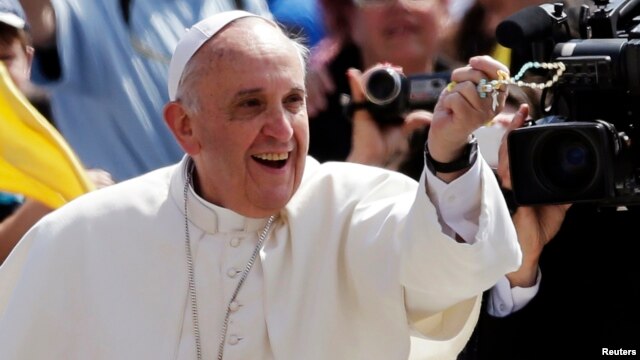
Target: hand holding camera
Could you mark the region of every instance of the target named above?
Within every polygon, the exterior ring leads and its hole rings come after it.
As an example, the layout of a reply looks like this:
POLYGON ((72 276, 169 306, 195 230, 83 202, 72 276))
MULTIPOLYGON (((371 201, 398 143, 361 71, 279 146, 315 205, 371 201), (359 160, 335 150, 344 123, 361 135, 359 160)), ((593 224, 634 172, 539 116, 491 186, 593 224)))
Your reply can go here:
POLYGON ((391 168, 402 159, 408 150, 407 137, 413 130, 431 125, 433 115, 424 109, 429 108, 439 101, 435 108, 441 119, 439 125, 430 128, 430 133, 435 131, 433 149, 429 148, 432 158, 438 162, 446 163, 459 157, 468 142, 472 132, 490 119, 503 108, 506 95, 505 89, 495 89, 496 93, 488 99, 482 99, 477 85, 483 80, 497 80, 499 70, 506 73, 508 69, 502 64, 488 57, 479 57, 471 60, 470 65, 455 71, 452 76, 458 83, 443 93, 447 87, 445 81, 450 75, 423 75, 415 77, 405 77, 399 68, 381 64, 367 70, 364 74, 352 69, 348 74, 351 86, 352 97, 349 101, 351 107, 354 124, 352 151, 347 160, 391 168), (424 80, 428 78, 432 86, 425 86, 424 80), (431 91, 427 96, 425 89, 431 91))
POLYGON ((640 111, 640 73, 637 68, 640 50, 635 19, 640 13, 640 0, 620 0, 613 2, 603 0, 595 1, 596 9, 592 14, 588 7, 582 7, 578 26, 581 30, 581 39, 568 40, 567 16, 561 4, 547 4, 523 9, 500 24, 497 29, 498 42, 511 48, 530 46, 532 60, 562 62, 566 67, 566 71, 550 91, 543 92, 540 100, 546 116, 533 122, 531 126, 515 130, 509 135, 509 155, 511 163, 511 174, 516 202, 522 205, 585 202, 614 207, 640 203, 640 157, 638 115, 640 111))
MULTIPOLYGON (((379 114, 375 109, 375 105, 371 105, 375 110, 362 106, 354 108, 352 112, 353 130, 351 151, 347 159, 348 161, 384 167, 396 171, 406 158, 409 151, 408 138, 413 131, 427 127, 431 120, 431 113, 424 110, 412 112, 406 116, 394 114, 398 120, 394 121, 392 127, 390 122, 380 123, 380 117, 376 118, 374 114, 379 114)), ((366 87, 370 82, 370 74, 393 73, 403 77, 401 69, 387 64, 379 64, 362 73, 356 69, 350 69, 347 75, 350 83, 352 96, 351 101, 355 104, 363 104, 367 102, 367 92, 366 87)))
POLYGON ((343 105, 348 113, 352 115, 355 110, 366 109, 379 126, 387 126, 400 125, 404 123, 404 118, 410 111, 418 109, 432 111, 440 94, 450 80, 451 72, 440 72, 408 76, 404 75, 401 69, 388 64, 379 64, 367 70, 362 76, 362 90, 364 97, 357 99, 351 99, 348 95, 343 95, 343 105))

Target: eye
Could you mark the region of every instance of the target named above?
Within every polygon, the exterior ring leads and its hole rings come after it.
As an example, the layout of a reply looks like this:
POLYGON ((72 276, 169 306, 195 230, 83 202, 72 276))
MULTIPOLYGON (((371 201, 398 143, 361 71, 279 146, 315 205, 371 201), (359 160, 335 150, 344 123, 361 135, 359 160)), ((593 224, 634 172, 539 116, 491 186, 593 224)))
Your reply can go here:
POLYGON ((236 100, 233 104, 231 115, 231 118, 237 120, 247 120, 252 119, 259 115, 266 107, 266 103, 262 97, 258 96, 245 96, 247 97, 242 97, 236 100))
POLYGON ((239 106, 242 108, 253 108, 258 107, 262 105, 262 101, 260 99, 256 98, 249 98, 242 100, 239 104, 239 106))
POLYGON ((14 60, 15 56, 15 54, 11 53, 0 53, 0 61, 8 62, 14 60))
POLYGON ((285 98, 284 104, 289 111, 293 113, 296 113, 300 111, 304 108, 305 104, 305 97, 301 94, 291 94, 285 98))

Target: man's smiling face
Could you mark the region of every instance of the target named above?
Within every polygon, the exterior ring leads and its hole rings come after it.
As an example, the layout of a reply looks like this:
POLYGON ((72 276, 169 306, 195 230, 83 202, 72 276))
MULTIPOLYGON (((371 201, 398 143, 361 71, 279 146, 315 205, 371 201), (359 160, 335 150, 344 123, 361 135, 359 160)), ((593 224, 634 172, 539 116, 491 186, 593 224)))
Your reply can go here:
POLYGON ((305 101, 304 66, 297 48, 278 28, 262 19, 248 18, 238 20, 222 31, 200 49, 190 61, 198 61, 185 83, 193 87, 187 93, 194 94, 196 106, 185 106, 191 124, 193 141, 189 152, 196 162, 197 172, 196 180, 199 192, 208 201, 251 217, 261 217, 273 214, 283 208, 298 188, 302 177, 308 146, 308 120, 305 101))

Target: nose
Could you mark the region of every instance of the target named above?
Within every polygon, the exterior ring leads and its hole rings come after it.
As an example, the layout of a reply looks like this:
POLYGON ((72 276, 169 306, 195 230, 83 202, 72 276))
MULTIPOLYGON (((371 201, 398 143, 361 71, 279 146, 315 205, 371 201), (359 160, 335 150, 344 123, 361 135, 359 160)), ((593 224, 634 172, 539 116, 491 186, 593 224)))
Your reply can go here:
POLYGON ((268 114, 266 122, 263 128, 263 134, 280 141, 287 141, 291 139, 293 135, 293 127, 292 125, 293 115, 288 112, 281 106, 274 107, 268 114))

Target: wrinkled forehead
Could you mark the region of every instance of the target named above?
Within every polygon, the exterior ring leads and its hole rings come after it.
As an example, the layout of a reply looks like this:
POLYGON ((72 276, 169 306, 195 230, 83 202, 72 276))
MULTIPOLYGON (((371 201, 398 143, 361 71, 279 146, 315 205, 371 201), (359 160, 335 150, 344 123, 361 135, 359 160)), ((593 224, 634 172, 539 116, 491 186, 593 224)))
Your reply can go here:
POLYGON ((212 61, 225 60, 244 56, 251 57, 266 57, 276 54, 285 54, 291 56, 297 56, 297 50, 292 42, 276 24, 266 22, 259 18, 244 18, 235 22, 219 33, 200 49, 196 56, 203 55, 202 58, 208 58, 212 61))
POLYGON ((189 69, 185 77, 195 80, 199 79, 208 82, 214 82, 220 86, 224 78, 225 84, 233 87, 233 82, 237 85, 247 85, 251 82, 259 83, 268 79, 275 80, 277 73, 281 76, 287 74, 289 80, 298 83, 304 83, 305 69, 304 54, 301 54, 297 44, 292 40, 279 28, 258 19, 247 18, 240 20, 219 33, 201 48, 188 65, 189 69))
POLYGON ((213 96, 221 96, 220 101, 234 95, 257 89, 273 94, 284 89, 305 89, 305 54, 298 43, 291 39, 278 27, 274 27, 269 23, 247 18, 231 25, 202 46, 189 62, 179 86, 177 97, 182 101, 188 102, 193 101, 202 104, 213 96))

